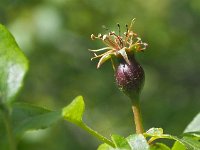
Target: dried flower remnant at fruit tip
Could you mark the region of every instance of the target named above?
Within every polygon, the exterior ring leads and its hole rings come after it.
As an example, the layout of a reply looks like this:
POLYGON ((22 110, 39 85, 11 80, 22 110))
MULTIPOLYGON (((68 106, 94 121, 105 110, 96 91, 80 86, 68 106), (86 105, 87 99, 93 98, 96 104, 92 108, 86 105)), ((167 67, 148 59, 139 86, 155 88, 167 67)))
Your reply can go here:
POLYGON ((91 58, 91 60, 98 58, 99 58, 99 63, 98 61, 97 68, 98 68, 105 62, 110 59, 111 59, 112 54, 113 55, 117 57, 122 56, 127 63, 130 64, 130 62, 127 53, 132 52, 140 52, 145 50, 148 45, 147 43, 142 42, 141 38, 134 32, 132 31, 132 27, 135 21, 135 19, 134 18, 131 22, 130 26, 126 25, 126 31, 122 37, 120 34, 120 26, 118 23, 117 25, 119 29, 119 35, 118 35, 113 31, 103 35, 99 33, 96 37, 93 33, 91 36, 92 41, 93 40, 98 39, 102 40, 106 47, 94 50, 88 49, 93 52, 94 52, 94 57, 91 58), (100 54, 96 54, 100 52, 104 52, 100 54))

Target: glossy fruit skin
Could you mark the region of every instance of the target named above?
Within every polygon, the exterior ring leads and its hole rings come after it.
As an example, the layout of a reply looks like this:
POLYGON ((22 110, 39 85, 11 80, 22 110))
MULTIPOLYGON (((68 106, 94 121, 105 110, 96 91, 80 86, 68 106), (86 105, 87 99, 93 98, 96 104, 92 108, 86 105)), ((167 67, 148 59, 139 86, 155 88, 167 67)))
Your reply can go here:
POLYGON ((119 63, 116 69, 115 74, 116 83, 119 89, 123 92, 128 96, 131 98, 132 102, 134 102, 138 100, 139 98, 139 96, 143 87, 145 79, 145 74, 143 69, 140 65, 136 60, 133 54, 129 55, 128 55, 130 63, 129 65, 125 60, 121 58, 119 59, 119 63))

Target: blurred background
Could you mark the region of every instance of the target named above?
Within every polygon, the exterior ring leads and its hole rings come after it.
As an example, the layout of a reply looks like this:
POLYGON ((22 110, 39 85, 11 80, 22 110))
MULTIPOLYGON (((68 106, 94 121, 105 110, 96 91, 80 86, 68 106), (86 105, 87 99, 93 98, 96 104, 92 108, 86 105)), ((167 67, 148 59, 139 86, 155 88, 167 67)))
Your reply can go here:
MULTIPOLYGON (((118 90, 115 84, 112 67, 110 62, 105 63, 100 69, 96 69, 97 61, 90 62, 92 54, 88 52, 88 48, 95 49, 105 46, 99 41, 90 41, 90 34, 107 33, 102 27, 103 24, 111 30, 118 31, 116 23, 120 23, 123 33, 125 30, 125 24, 129 24, 132 19, 136 17, 136 22, 133 27, 145 43, 146 42, 150 45, 145 52, 137 54, 137 58, 145 70, 146 76, 146 83, 141 98, 141 104, 145 129, 153 127, 162 127, 166 133, 177 135, 181 134, 185 127, 200 110, 200 28, 200 0, 161 0, 151 0, 147 1, 135 0, 37 0, 1 0, 0 5, 0 22, 5 25, 15 37, 17 42, 28 58, 30 62, 30 68, 25 80, 25 84, 17 99, 21 102, 25 102, 57 110, 70 103, 75 96, 79 95, 83 95, 86 105, 86 111, 84 117, 85 122, 94 129, 98 131, 105 136, 109 137, 111 133, 120 134, 126 137, 130 134, 135 132, 132 113, 129 99, 120 92, 118 90)), ((94 150, 101 142, 77 127, 64 121, 54 124, 50 129, 28 132, 24 135, 18 146, 19 150, 40 150, 44 149, 53 150, 94 150)))

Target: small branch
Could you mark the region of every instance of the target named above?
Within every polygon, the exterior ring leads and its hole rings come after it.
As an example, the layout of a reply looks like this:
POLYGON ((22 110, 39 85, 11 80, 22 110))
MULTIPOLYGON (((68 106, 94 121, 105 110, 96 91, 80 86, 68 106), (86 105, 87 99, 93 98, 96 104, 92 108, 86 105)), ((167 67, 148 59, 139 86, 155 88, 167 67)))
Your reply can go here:
POLYGON ((139 101, 138 101, 134 103, 133 102, 132 108, 134 116, 134 120, 136 128, 136 133, 138 134, 142 134, 144 131, 142 123, 142 120, 140 108, 139 101))

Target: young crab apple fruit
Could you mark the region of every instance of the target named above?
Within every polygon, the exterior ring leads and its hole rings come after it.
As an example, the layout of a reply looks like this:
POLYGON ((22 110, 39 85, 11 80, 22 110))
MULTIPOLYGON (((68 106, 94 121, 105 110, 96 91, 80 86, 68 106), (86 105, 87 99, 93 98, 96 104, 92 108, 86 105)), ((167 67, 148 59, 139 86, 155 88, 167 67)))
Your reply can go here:
POLYGON ((129 65, 124 59, 120 59, 119 62, 119 64, 115 72, 115 79, 118 86, 120 90, 128 96, 132 101, 133 102, 136 100, 138 100, 139 94, 140 94, 144 84, 145 76, 143 68, 137 63, 133 54, 132 55, 128 55, 129 57, 129 65))
POLYGON ((99 58, 99 63, 98 61, 97 68, 98 68, 105 62, 110 59, 112 60, 112 56, 116 56, 119 61, 119 64, 113 64, 113 67, 115 71, 115 74, 116 82, 120 90, 122 91, 132 99, 134 98, 134 99, 138 97, 140 93, 143 86, 144 80, 144 72, 142 68, 136 61, 134 55, 135 52, 140 52, 145 50, 147 46, 147 44, 143 42, 142 41, 135 32, 132 31, 132 27, 135 20, 136 19, 133 19, 130 25, 131 26, 126 25, 126 31, 122 37, 120 34, 120 26, 118 23, 119 31, 119 35, 118 35, 113 31, 112 31, 107 34, 101 35, 103 34, 99 34, 96 36, 92 34, 91 37, 92 40, 98 39, 102 40, 106 47, 95 50, 89 50, 93 52, 94 52, 94 57, 91 58, 91 60, 98 58, 99 58), (99 52, 104 52, 101 54, 96 54, 99 52))
POLYGON ((95 59, 96 58, 100 58, 96 68, 98 68, 106 61, 110 59, 111 59, 112 63, 115 73, 115 78, 118 88, 128 96, 129 96, 132 102, 132 108, 134 116, 135 127, 137 135, 138 134, 142 134, 144 131, 142 123, 142 119, 140 109, 139 100, 139 96, 143 86, 144 82, 145 75, 143 70, 139 63, 135 60, 134 54, 135 52, 139 52, 145 50, 147 46, 147 44, 142 42, 142 41, 135 32, 132 31, 132 26, 135 20, 136 19, 133 19, 130 25, 131 26, 126 25, 126 31, 122 37, 120 34, 120 25, 118 24, 119 29, 119 33, 118 35, 113 31, 103 35, 98 33, 98 37, 92 34, 91 36, 91 40, 98 39, 102 40, 106 47, 100 49, 94 50, 89 50, 95 53, 91 60, 95 59), (111 56, 115 56, 118 60, 118 64, 113 64, 112 58, 114 58, 111 56), (101 54, 96 54, 99 52, 103 52, 101 51, 105 51, 105 52, 101 54))

